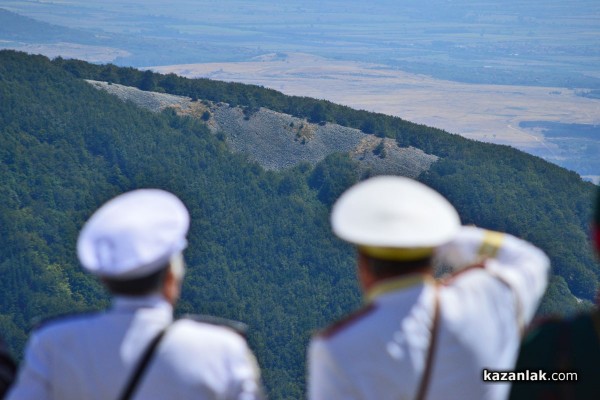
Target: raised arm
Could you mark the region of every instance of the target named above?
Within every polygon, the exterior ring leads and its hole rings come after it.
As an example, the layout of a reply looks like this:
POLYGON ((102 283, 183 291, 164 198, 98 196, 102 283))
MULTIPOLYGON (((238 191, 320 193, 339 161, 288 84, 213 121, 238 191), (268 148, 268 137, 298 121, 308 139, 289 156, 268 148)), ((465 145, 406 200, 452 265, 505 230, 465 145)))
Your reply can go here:
POLYGON ((520 307, 521 316, 524 321, 530 321, 547 286, 550 263, 545 253, 533 245, 523 240, 508 234, 491 231, 475 227, 462 227, 460 232, 452 242, 438 248, 436 255, 438 262, 457 271, 470 266, 477 265, 481 266, 508 285, 514 292, 520 307))

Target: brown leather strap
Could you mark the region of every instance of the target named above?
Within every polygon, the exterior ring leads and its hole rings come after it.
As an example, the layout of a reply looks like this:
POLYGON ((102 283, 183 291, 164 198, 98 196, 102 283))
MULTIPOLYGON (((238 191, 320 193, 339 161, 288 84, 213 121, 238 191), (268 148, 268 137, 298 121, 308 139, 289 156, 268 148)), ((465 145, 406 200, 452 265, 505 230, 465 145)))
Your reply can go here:
POLYGON ((433 320, 431 328, 431 335, 429 347, 426 359, 426 363, 418 390, 415 399, 418 400, 425 400, 433 367, 434 354, 436 350, 440 316, 440 309, 439 290, 436 283, 434 286, 434 309, 433 320))

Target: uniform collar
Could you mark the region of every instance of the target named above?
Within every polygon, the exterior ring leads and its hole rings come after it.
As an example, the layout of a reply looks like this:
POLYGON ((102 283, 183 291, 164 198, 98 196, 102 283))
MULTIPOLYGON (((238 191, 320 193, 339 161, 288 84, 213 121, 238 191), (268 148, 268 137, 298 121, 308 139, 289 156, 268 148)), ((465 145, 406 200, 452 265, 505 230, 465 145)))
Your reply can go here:
POLYGON ((153 294, 146 296, 116 296, 113 298, 112 305, 113 310, 118 311, 134 311, 143 308, 148 308, 163 309, 172 312, 174 307, 162 296, 158 294, 153 294))
POLYGON ((386 279, 376 284, 367 291, 365 295, 365 299, 367 303, 371 303, 380 297, 391 292, 395 292, 420 285, 428 282, 433 283, 434 281, 432 277, 428 274, 422 273, 417 273, 413 274, 405 275, 395 278, 386 279))

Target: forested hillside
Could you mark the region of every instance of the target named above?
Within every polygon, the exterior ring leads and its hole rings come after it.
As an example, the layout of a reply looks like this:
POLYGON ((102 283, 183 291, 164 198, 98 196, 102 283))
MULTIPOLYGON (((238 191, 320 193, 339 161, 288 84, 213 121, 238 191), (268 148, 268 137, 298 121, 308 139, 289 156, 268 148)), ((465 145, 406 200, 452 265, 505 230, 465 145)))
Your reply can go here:
MULTIPOLYGON (((396 117, 354 109, 329 102, 304 97, 288 96, 276 91, 252 85, 214 81, 207 79, 187 79, 171 74, 165 75, 108 65, 99 66, 75 60, 58 59, 53 62, 78 77, 106 81, 161 92, 189 96, 193 99, 204 99, 243 107, 249 115, 261 107, 303 118, 310 122, 330 122, 358 129, 377 136, 394 138, 401 147, 411 146, 441 158, 422 179, 449 197, 460 211, 465 221, 495 229, 502 229, 522 236, 535 243, 550 254, 558 276, 552 289, 562 293, 570 291, 581 299, 593 299, 600 273, 589 245, 589 224, 594 185, 582 181, 577 174, 510 147, 477 142, 437 129, 415 124, 396 117)), ((562 310, 570 309, 574 303, 566 298, 558 307, 562 310)))
POLYGON ((262 106, 314 122, 328 121, 395 139, 400 146, 412 145, 440 158, 421 179, 445 194, 458 207, 464 222, 516 233, 538 244, 551 255, 556 274, 542 311, 571 312, 579 305, 571 293, 590 301, 598 285, 598 270, 588 245, 593 185, 583 182, 577 175, 510 148, 473 142, 450 134, 383 115, 373 114, 311 99, 287 97, 279 93, 254 86, 178 78, 111 66, 102 66, 4 51, 0 52, 0 234, 0 332, 19 355, 34 320, 56 314, 105 307, 109 299, 97 282, 78 268, 74 243, 81 225, 94 209, 115 194, 138 187, 159 187, 177 193, 189 207, 193 219, 186 256, 189 267, 179 313, 209 313, 249 323, 249 341, 258 356, 271 399, 298 399, 303 397, 305 347, 310 333, 358 306, 360 299, 355 281, 352 249, 332 237, 328 225, 328 208, 342 190, 360 178, 355 160, 342 153, 330 155, 315 166, 304 164, 278 172, 267 171, 238 154, 231 153, 221 135, 210 133, 202 119, 177 116, 173 110, 155 114, 93 88, 81 78, 102 80, 246 107, 250 111, 262 106))

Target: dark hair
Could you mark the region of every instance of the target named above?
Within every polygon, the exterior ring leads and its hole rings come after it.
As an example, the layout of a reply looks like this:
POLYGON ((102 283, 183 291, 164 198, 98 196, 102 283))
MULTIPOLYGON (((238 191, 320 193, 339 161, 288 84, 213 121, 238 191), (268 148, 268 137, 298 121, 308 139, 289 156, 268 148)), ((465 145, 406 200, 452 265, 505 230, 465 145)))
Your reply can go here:
POLYGON ((130 296, 142 296, 159 290, 162 285, 163 285, 169 265, 169 263, 156 272, 146 276, 138 278, 122 280, 123 279, 106 278, 102 278, 103 283, 112 294, 130 296))
POLYGON ((363 254, 367 261, 367 265, 373 276, 379 279, 383 279, 416 272, 421 272, 431 267, 432 263, 432 257, 430 256, 414 260, 407 261, 389 260, 385 260, 376 258, 363 254))

